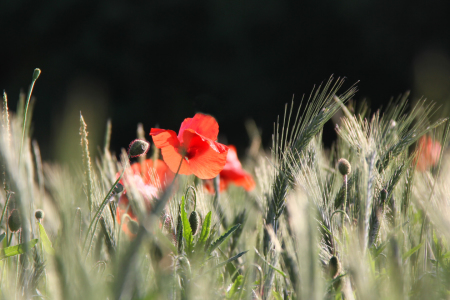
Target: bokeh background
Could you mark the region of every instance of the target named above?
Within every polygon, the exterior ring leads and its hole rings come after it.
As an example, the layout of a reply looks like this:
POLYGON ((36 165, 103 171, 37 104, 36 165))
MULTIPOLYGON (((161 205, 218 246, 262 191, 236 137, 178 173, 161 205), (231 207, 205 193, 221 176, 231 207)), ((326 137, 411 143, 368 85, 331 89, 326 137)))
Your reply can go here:
MULTIPOLYGON (((28 0, 1 0, 0 5, 0 88, 7 91, 11 108, 15 109, 20 89, 27 90, 34 67, 43 71, 36 84, 34 94, 37 100, 33 120, 33 136, 39 142, 44 159, 67 161, 78 147, 79 115, 81 110, 88 124, 91 151, 98 155, 97 146, 102 145, 107 119, 112 119, 112 149, 117 152, 135 138, 137 124, 142 123, 147 136, 153 126, 177 130, 182 120, 199 112, 213 114, 219 122, 222 142, 236 144, 241 155, 250 144, 245 125, 246 120, 253 120, 261 132, 264 147, 269 147, 274 122, 294 94, 299 103, 303 93, 308 95, 313 86, 327 80, 331 74, 347 78, 345 89, 359 80, 359 91, 355 100, 367 99, 375 110, 408 89, 413 101, 423 95, 442 104, 441 113, 445 115, 450 96, 450 1, 378 0, 339 1, 327 0, 194 0, 173 1, 63 0, 44 1, 28 0)), ((333 125, 326 134, 327 144, 333 138, 333 125)))

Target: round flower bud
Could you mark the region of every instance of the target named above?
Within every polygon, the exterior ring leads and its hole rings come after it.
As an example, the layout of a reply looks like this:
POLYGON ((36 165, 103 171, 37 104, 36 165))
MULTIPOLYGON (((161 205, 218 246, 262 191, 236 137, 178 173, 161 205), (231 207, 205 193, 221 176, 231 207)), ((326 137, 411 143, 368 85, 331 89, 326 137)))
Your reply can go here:
POLYGON ((130 143, 128 151, 128 155, 131 157, 136 157, 144 155, 148 152, 150 144, 150 143, 144 140, 140 139, 136 139, 130 143))
POLYGON ((351 165, 346 159, 342 158, 340 160, 339 158, 338 164, 337 164, 339 172, 344 176, 349 175, 351 172, 351 165))
POLYGON ((22 222, 20 214, 18 210, 17 209, 13 209, 8 219, 8 225, 11 232, 16 232, 21 229, 22 223, 22 222))
POLYGON ((37 209, 35 212, 35 218, 38 220, 42 220, 44 218, 45 214, 43 210, 41 209, 37 209))
POLYGON ((36 68, 33 73, 32 78, 33 81, 37 80, 41 73, 41 70, 38 68, 36 68))
POLYGON ((334 279, 334 278, 338 277, 341 270, 340 269, 340 265, 339 261, 336 256, 332 256, 330 259, 329 264, 329 273, 330 277, 334 279))
POLYGON ((122 192, 123 190, 124 189, 122 184, 121 183, 117 183, 117 184, 114 188, 114 192, 117 194, 122 192))
POLYGON ((387 199, 388 195, 388 193, 386 189, 382 189, 380 192, 380 197, 381 203, 385 203, 387 199))
POLYGON ((135 235, 138 233, 139 226, 138 222, 135 221, 129 218, 127 225, 130 232, 135 235))
POLYGON ((199 216, 197 212, 196 211, 192 211, 189 217, 189 223, 192 230, 192 235, 194 235, 194 237, 197 233, 199 228, 199 216))

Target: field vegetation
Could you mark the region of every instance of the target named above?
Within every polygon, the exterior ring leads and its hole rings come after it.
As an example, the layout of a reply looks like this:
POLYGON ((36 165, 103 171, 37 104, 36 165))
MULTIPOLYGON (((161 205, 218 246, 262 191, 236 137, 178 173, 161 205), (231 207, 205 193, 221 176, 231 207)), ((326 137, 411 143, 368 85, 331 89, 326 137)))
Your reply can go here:
POLYGON ((218 144, 215 118, 204 114, 188 116, 178 132, 155 128, 147 133, 138 125, 137 136, 130 137, 131 145, 120 153, 110 153, 110 142, 114 137, 114 129, 108 121, 103 145, 89 145, 88 126, 80 113, 80 156, 73 158, 74 164, 69 166, 41 161, 38 143, 32 139, 32 89, 41 71, 36 68, 29 92, 21 96, 15 114, 9 107, 7 93, 3 94, 0 143, 0 160, 3 188, 0 194, 1 215, 0 290, 2 299, 362 299, 450 299, 450 167, 446 150, 450 125, 447 119, 433 119, 438 108, 428 101, 409 102, 407 93, 382 110, 371 112, 367 105, 355 101, 356 85, 342 92, 343 80, 331 78, 300 100, 287 105, 284 116, 274 116, 273 142, 269 150, 259 146, 259 133, 255 126, 249 126, 250 147, 245 158, 241 156, 242 169, 233 146, 218 144), (337 138, 330 150, 324 148, 322 134, 326 122, 335 122, 337 138), (102 154, 98 158, 91 155, 92 147, 100 147, 102 154))

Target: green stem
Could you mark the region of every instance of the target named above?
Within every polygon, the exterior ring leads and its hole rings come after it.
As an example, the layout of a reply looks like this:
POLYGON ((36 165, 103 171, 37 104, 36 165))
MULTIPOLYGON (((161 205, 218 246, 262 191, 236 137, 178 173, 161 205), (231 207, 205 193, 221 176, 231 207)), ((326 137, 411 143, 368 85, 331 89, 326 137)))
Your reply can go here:
POLYGON ((7 243, 7 247, 9 247, 11 243, 13 235, 13 232, 11 232, 10 235, 10 237, 7 243))
MULTIPOLYGON (((8 191, 7 199, 6 200, 2 213, 0 221, 0 227, 3 221, 6 210, 9 203, 10 198, 11 196, 11 192, 8 191)), ((5 226, 8 227, 8 225, 5 226)))
MULTIPOLYGON (((83 244, 83 249, 85 249, 87 240, 93 224, 95 224, 93 233, 92 234, 88 250, 87 248, 86 258, 88 254, 90 247, 91 247, 95 231, 96 230, 99 218, 98 218, 102 212, 107 203, 110 201, 110 198, 116 186, 122 178, 126 169, 126 167, 124 167, 120 175, 113 185, 112 186, 96 213, 94 217, 91 221, 83 244)), ((129 161, 129 156, 128 159, 129 161)))
MULTIPOLYGON (((346 211, 347 197, 348 187, 348 183, 347 185, 348 179, 347 181, 348 176, 346 175, 344 175, 344 187, 345 185, 344 194, 343 209, 344 213, 346 211)), ((344 218, 342 218, 342 229, 344 226, 344 218)))
POLYGON ((19 153, 19 166, 20 168, 22 151, 25 135, 26 126, 27 116, 27 115, 29 104, 34 86, 37 79, 39 77, 40 71, 39 69, 35 69, 33 75, 33 79, 28 92, 27 100, 24 113, 23 120, 22 136, 19 153), (34 75, 37 73, 37 76, 34 75))

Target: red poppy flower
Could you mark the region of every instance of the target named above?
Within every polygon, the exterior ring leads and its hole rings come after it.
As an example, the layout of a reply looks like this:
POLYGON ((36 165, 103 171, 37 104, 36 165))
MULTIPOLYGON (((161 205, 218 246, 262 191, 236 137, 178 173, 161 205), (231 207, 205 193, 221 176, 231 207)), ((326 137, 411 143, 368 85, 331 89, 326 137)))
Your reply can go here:
POLYGON ((189 175, 193 174, 202 179, 208 179, 213 178, 218 175, 225 165, 228 150, 227 146, 216 142, 219 128, 217 121, 211 116, 198 113, 193 117, 185 119, 181 125, 178 136, 174 131, 156 128, 152 128, 150 134, 156 147, 160 149, 164 160, 172 172, 177 172, 179 167, 179 174, 189 175))
POLYGON ((441 144, 437 141, 433 141, 432 137, 426 136, 422 136, 419 140, 418 144, 419 152, 415 160, 417 164, 416 167, 417 170, 423 172, 429 168, 437 165, 440 156, 441 148, 441 144))
MULTIPOLYGON (((242 169, 242 165, 238 159, 236 149, 233 145, 228 145, 229 149, 225 165, 223 169, 220 173, 220 192, 224 191, 230 183, 244 187, 248 191, 252 190, 255 186, 255 183, 251 174, 242 169)), ((214 190, 212 180, 206 180, 205 185, 206 189, 213 194, 214 190)))
MULTIPOLYGON (((158 192, 166 187, 166 185, 171 183, 175 174, 168 169, 167 165, 161 160, 157 160, 155 164, 152 159, 148 159, 142 164, 138 162, 131 165, 131 167, 125 171, 123 179, 121 181, 122 184, 126 183, 133 184, 142 195, 144 199, 147 210, 151 209, 150 201, 158 196, 158 192)), ((117 222, 120 226, 124 214, 128 214, 130 219, 137 222, 137 218, 129 204, 129 200, 125 190, 120 198, 117 206, 116 215, 117 222)), ((131 237, 135 235, 128 229, 128 224, 129 220, 125 219, 122 225, 122 230, 131 237)))

